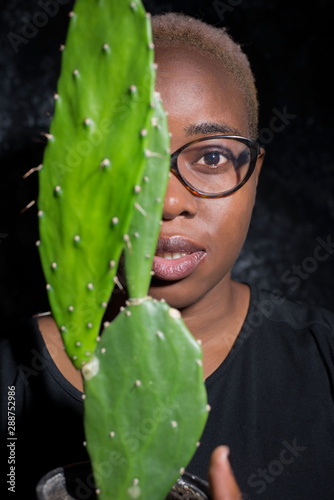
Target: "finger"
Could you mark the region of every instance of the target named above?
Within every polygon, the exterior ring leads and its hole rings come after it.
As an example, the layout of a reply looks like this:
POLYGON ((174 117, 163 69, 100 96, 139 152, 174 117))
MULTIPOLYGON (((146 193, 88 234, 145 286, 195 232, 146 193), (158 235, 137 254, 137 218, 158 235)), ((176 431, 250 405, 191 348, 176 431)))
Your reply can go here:
POLYGON ((209 477, 210 485, 213 497, 213 500, 241 500, 242 498, 241 493, 236 481, 228 458, 229 452, 229 448, 226 446, 219 446, 214 451, 211 457, 209 471, 209 477))

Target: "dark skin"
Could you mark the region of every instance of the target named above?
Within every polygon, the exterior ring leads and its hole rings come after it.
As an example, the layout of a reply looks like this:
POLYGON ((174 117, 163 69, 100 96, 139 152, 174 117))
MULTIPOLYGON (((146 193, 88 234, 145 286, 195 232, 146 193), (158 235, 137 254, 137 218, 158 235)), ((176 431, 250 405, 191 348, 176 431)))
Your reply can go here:
MULTIPOLYGON (((220 365, 230 350, 241 328, 247 314, 250 293, 248 286, 231 281, 231 269, 241 250, 246 236, 255 200, 258 177, 263 159, 263 153, 258 159, 255 172, 243 187, 231 195, 220 199, 208 199, 197 197, 187 190, 173 174, 170 178, 164 204, 163 219, 160 237, 182 236, 189 239, 205 250, 206 256, 191 275, 178 281, 164 283, 153 280, 149 293, 157 299, 165 298, 169 304, 181 310, 182 316, 187 326, 194 336, 202 342, 204 361, 204 373, 206 378, 220 365)), ((161 94, 168 116, 169 129, 172 133, 170 150, 175 151, 189 141, 215 134, 230 133, 250 137, 245 103, 233 76, 208 55, 181 47, 157 48, 156 59, 158 64, 157 89, 161 94)))
MULTIPOLYGON (((263 151, 258 158, 255 171, 245 185, 230 196, 218 199, 198 198, 188 191, 172 173, 165 197, 160 237, 167 239, 177 236, 189 240, 204 252, 204 257, 190 275, 180 280, 169 280, 153 279, 148 295, 158 299, 164 298, 171 306, 179 309, 187 326, 194 336, 202 342, 204 375, 206 379, 221 364, 228 354, 244 322, 249 305, 250 293, 248 286, 231 280, 231 269, 241 250, 246 236, 254 204, 258 179, 264 156, 263 151)), ((161 95, 168 117, 172 152, 192 140, 211 135, 230 134, 250 137, 245 102, 233 76, 209 55, 180 46, 161 47, 156 50, 157 74, 157 90, 161 95)), ((220 446, 212 454, 209 475, 214 500, 236 500, 242 498, 228 460, 228 447, 220 446)), ((39 320, 41 332, 58 368, 74 386, 83 392, 83 384, 80 372, 76 370, 63 349, 61 337, 53 318, 47 317, 39 320)))

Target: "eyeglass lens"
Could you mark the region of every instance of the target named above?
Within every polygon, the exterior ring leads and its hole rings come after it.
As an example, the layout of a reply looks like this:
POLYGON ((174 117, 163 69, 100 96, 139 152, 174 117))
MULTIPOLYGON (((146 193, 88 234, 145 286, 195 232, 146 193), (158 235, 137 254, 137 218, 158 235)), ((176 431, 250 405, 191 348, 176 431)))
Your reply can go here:
POLYGON ((249 147, 243 143, 235 139, 219 138, 215 138, 193 143, 179 153, 177 163, 179 172, 186 182, 190 184, 193 188, 206 193, 221 193, 234 188, 240 184, 246 176, 249 168, 251 155, 249 147))

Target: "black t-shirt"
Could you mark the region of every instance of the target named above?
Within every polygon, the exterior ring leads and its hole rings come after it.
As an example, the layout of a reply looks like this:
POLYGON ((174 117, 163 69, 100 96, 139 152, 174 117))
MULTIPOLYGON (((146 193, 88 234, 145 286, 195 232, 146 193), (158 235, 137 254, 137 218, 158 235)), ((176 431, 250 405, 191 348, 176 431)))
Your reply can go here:
MULTIPOLYGON (((230 446, 230 460, 245 500, 263 499, 270 500, 334 500, 334 315, 322 309, 291 302, 282 297, 251 286, 250 306, 244 325, 229 355, 206 382, 211 411, 199 446, 187 470, 206 479, 209 460, 213 448, 221 444, 230 446)), ((1 436, 7 440, 7 399, 8 387, 15 386, 16 410, 15 472, 16 482, 16 493, 7 498, 33 499, 34 486, 40 477, 51 469, 71 463, 87 460, 82 419, 83 407, 81 395, 59 372, 46 348, 35 319, 15 325, 3 333, 0 355, 1 383, 1 436)), ((9 472, 10 448, 6 447, 7 441, 1 444, 1 454, 5 462, 1 469, 3 477, 9 472)), ((2 486, 6 492, 11 483, 2 486)))

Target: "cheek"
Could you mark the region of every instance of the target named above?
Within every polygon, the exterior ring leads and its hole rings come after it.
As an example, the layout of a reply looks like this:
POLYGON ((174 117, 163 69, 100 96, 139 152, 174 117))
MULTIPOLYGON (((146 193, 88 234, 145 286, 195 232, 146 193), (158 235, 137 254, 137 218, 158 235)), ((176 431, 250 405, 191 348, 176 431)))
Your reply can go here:
POLYGON ((250 183, 228 197, 217 200, 206 200, 214 202, 209 207, 205 214, 205 223, 210 239, 210 251, 225 261, 225 264, 232 266, 239 254, 246 238, 254 204, 255 198, 255 191, 253 183, 250 183))

